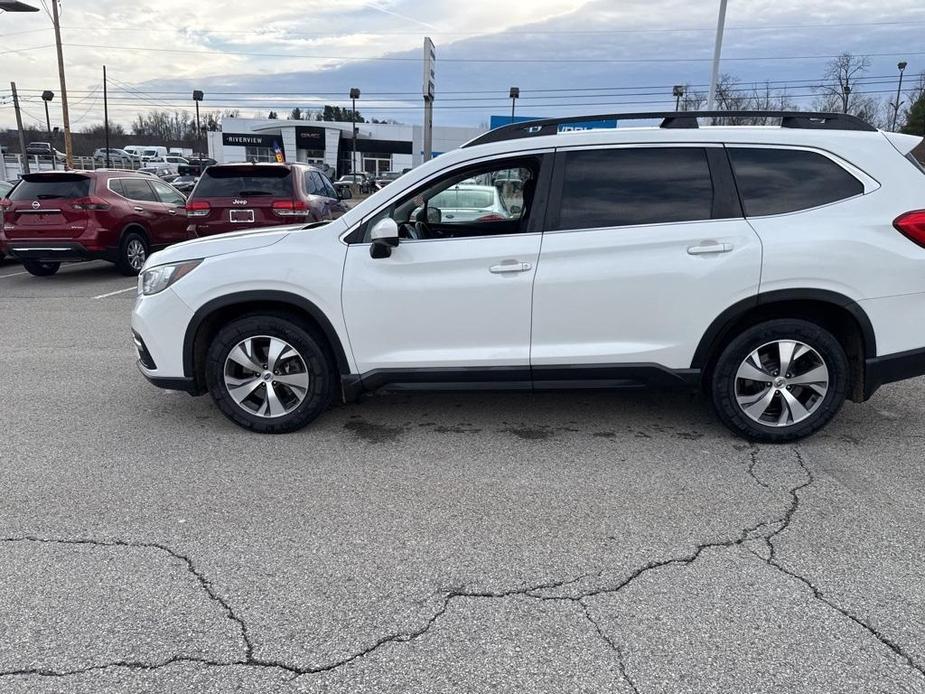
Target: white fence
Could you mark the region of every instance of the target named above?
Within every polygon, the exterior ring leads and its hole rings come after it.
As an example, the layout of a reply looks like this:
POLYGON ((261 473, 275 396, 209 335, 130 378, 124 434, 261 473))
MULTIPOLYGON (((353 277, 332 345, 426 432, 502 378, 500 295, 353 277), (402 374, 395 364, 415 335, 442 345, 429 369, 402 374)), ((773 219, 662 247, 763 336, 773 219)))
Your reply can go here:
MULTIPOLYGON (((0 157, 0 180, 14 181, 20 178, 23 169, 22 162, 22 154, 5 154, 0 157)), ((57 170, 64 170, 64 162, 60 161, 54 162, 49 156, 28 155, 27 159, 30 172, 57 170)), ((87 170, 105 167, 105 160, 95 160, 91 157, 74 157, 74 168, 87 170)), ((136 162, 132 162, 125 160, 111 159, 109 168, 130 169, 138 169, 141 165, 136 162)))

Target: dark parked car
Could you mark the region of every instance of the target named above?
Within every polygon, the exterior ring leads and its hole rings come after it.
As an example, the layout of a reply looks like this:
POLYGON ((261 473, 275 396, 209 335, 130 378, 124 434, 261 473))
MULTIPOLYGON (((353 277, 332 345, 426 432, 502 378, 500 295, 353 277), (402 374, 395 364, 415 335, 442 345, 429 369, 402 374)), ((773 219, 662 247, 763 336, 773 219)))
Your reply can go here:
POLYGON ((26 270, 35 275, 52 275, 59 269, 61 262, 102 259, 115 263, 120 271, 127 275, 136 275, 150 252, 188 238, 184 195, 157 178, 128 171, 98 170, 93 171, 43 172, 24 175, 20 183, 0 203, 4 219, 0 235, 0 250, 21 260, 26 270))
POLYGON ((347 211, 347 207, 342 201, 350 197, 350 193, 337 192, 328 178, 318 168, 296 163, 266 163, 262 164, 218 164, 209 167, 204 171, 187 202, 187 213, 191 230, 198 236, 205 236, 248 228, 336 219, 347 211))
POLYGON ((36 156, 54 157, 59 160, 65 160, 65 154, 57 150, 48 142, 31 142, 26 145, 26 154, 36 156))
POLYGON ((189 196, 199 179, 199 176, 187 175, 179 175, 169 181, 177 190, 189 196))
POLYGON ((179 164, 176 171, 181 175, 185 175, 200 176, 206 167, 217 164, 216 160, 210 158, 200 157, 190 157, 187 164, 179 164))

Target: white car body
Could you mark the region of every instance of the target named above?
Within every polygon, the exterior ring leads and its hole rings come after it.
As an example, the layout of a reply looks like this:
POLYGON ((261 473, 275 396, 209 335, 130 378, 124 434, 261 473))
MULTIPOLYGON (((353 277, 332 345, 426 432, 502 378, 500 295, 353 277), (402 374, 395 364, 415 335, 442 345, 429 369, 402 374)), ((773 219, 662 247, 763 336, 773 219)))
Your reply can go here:
MULTIPOLYGON (((862 324, 864 349, 859 368, 912 351, 925 353, 925 251, 893 228, 893 220, 907 211, 925 208, 925 177, 903 158, 920 138, 879 132, 766 127, 705 127, 697 129, 631 128, 580 131, 495 142, 454 150, 415 169, 330 223, 315 228, 279 227, 185 242, 151 255, 145 268, 203 258, 196 269, 159 294, 137 296, 132 322, 158 367, 141 371, 157 384, 202 393, 202 379, 190 354, 190 332, 216 306, 284 298, 310 313, 334 345, 343 387, 374 387, 425 370, 454 382, 461 370, 480 374, 475 381, 509 369, 512 388, 548 379, 553 387, 570 383, 569 369, 601 369, 602 380, 621 381, 640 371, 693 382, 698 378, 712 334, 726 317, 777 301, 812 302, 848 307, 862 324), (617 147, 694 147, 721 150, 738 145, 814 151, 832 160, 862 182, 863 193, 834 203, 787 214, 447 239, 401 241, 388 258, 371 258, 369 242, 346 243, 350 233, 402 195, 449 171, 496 158, 617 147), (495 272, 504 263, 519 263, 517 272, 495 272)), ((867 398, 883 380, 897 380, 879 370, 852 397, 867 398)))

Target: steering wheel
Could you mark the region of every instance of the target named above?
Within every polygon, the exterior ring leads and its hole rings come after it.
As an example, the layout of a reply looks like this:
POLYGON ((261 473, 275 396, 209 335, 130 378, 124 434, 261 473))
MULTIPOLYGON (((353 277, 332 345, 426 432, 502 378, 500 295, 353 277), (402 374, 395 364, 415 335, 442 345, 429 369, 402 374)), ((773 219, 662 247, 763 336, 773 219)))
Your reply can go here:
POLYGON ((399 238, 404 238, 412 240, 418 240, 423 238, 417 227, 419 223, 411 222, 406 222, 399 225, 399 238))

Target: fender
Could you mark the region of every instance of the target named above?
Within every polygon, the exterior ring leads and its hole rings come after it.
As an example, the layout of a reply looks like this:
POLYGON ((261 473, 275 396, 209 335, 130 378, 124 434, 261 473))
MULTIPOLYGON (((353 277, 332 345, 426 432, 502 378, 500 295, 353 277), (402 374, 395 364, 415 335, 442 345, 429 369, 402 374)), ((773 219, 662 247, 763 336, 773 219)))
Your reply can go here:
POLYGON ((194 345, 200 328, 204 321, 216 311, 233 305, 261 302, 285 304, 305 312, 315 320, 324 333, 333 351, 339 372, 344 375, 349 373, 349 363, 339 336, 327 316, 311 301, 299 295, 283 291, 267 290, 253 290, 233 293, 216 298, 201 306, 194 314, 187 326, 183 346, 183 360, 184 376, 195 379, 194 356, 194 345))
POLYGON ((727 336, 732 325, 750 311, 756 308, 782 302, 803 301, 811 301, 830 304, 848 311, 855 319, 860 327, 864 346, 865 357, 869 358, 877 355, 875 334, 869 318, 861 306, 845 295, 829 290, 807 288, 805 289, 787 289, 761 293, 738 302, 724 310, 710 325, 700 341, 692 359, 691 368, 703 369, 712 356, 716 345, 727 336))

